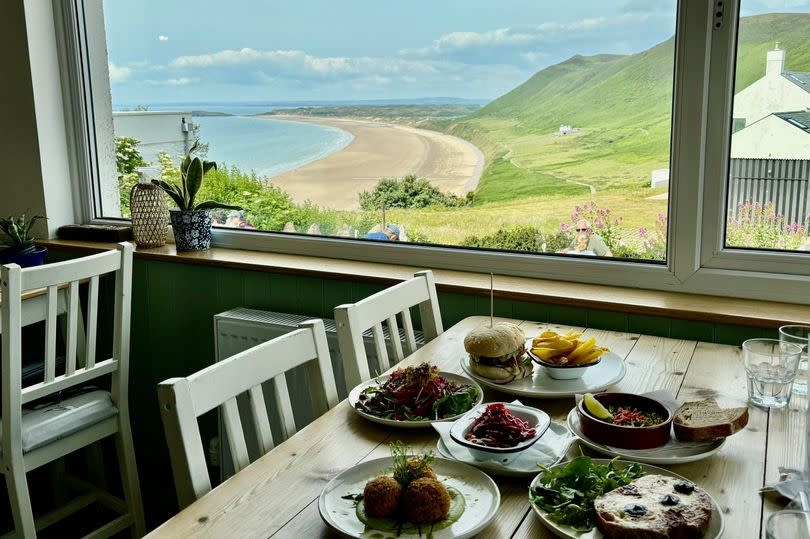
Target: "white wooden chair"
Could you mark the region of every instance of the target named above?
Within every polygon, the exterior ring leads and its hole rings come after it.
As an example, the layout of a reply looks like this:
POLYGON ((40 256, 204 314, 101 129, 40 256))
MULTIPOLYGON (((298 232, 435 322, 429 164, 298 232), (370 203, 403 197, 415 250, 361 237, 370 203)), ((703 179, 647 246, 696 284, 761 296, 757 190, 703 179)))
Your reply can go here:
POLYGON ((106 537, 130 528, 132 535, 138 538, 145 533, 144 520, 129 418, 128 393, 130 310, 132 275, 132 244, 122 243, 114 250, 73 260, 24 269, 14 264, 0 267, 1 316, 4 324, 2 339, 2 433, 0 437, 0 472, 4 474, 9 494, 16 535, 27 538, 35 537, 37 531, 95 502, 99 502, 120 513, 118 517, 93 533, 91 537, 106 537), (58 509, 34 519, 26 476, 30 471, 110 436, 115 437, 124 493, 123 501, 95 487, 58 509), (47 289, 45 310, 46 336, 43 381, 23 388, 21 378, 21 328, 23 321, 22 297, 25 292, 40 288, 47 289), (100 275, 115 274, 115 297, 112 357, 97 362, 98 301, 100 275), (66 343, 64 372, 56 371, 56 340, 59 288, 67 283, 66 343), (86 344, 83 357, 78 358, 80 308, 79 283, 86 280, 88 284, 86 344), (92 390, 65 397, 59 392, 78 389, 105 376, 111 376, 111 391, 92 390), (31 407, 32 401, 53 398, 49 404, 31 407))
POLYGON ((272 379, 275 391, 275 403, 279 413, 285 438, 295 434, 296 428, 285 376, 286 372, 301 365, 306 365, 311 390, 310 395, 315 412, 320 415, 336 405, 338 401, 323 320, 310 320, 300 324, 299 329, 261 344, 221 361, 185 378, 173 378, 158 384, 158 394, 172 465, 179 505, 182 509, 212 489, 207 469, 197 417, 219 407, 226 432, 235 472, 244 469, 250 462, 236 397, 246 392, 249 398, 252 423, 262 455, 272 449, 274 443, 261 384, 272 379))
POLYGON ((356 303, 340 305, 335 308, 335 317, 339 346, 343 362, 348 390, 371 377, 363 335, 368 329, 372 331, 378 363, 376 367, 380 373, 391 367, 382 324, 386 323, 396 363, 417 350, 410 308, 415 306, 419 307, 425 343, 431 340, 443 332, 439 303, 432 270, 417 272, 413 278, 368 297, 356 303), (397 314, 401 320, 404 336, 404 351, 397 322, 397 314))

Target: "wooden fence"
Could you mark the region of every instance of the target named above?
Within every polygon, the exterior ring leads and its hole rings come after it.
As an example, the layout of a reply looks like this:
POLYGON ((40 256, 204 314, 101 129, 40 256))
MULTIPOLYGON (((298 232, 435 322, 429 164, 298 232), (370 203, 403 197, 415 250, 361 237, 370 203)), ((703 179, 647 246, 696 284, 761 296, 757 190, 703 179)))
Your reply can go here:
POLYGON ((810 210, 810 160, 754 159, 731 159, 728 199, 729 218, 737 218, 738 206, 742 203, 747 202, 764 204, 770 202, 774 204, 776 212, 785 215, 785 225, 795 223, 804 224, 810 210))

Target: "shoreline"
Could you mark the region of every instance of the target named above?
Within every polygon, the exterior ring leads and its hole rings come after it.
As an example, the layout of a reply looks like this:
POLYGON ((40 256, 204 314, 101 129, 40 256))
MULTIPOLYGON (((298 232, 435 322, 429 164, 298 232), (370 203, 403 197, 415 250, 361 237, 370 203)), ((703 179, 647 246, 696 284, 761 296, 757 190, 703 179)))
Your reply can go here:
POLYGON ((443 191, 463 196, 477 187, 484 167, 484 154, 473 144, 454 136, 428 130, 376 121, 341 118, 316 118, 292 115, 261 115, 254 118, 266 120, 301 122, 342 129, 354 137, 348 145, 321 158, 291 170, 266 178, 274 185, 288 192, 296 202, 310 201, 322 207, 337 210, 359 210, 358 192, 370 190, 382 177, 403 177, 409 174, 427 178, 431 183, 443 191))

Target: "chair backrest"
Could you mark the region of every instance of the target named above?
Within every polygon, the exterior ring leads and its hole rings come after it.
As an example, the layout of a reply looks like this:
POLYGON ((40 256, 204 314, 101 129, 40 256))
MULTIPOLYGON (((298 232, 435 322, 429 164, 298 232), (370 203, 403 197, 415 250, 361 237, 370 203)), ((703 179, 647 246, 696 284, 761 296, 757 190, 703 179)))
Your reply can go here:
POLYGON ((395 362, 401 361, 406 355, 417 351, 410 308, 418 305, 425 342, 430 341, 443 332, 439 303, 432 271, 426 270, 415 274, 414 278, 391 287, 353 304, 341 305, 335 308, 335 321, 348 390, 371 377, 363 337, 364 332, 371 328, 380 372, 387 370, 391 365, 382 327, 383 321, 387 325, 395 362), (397 322, 397 315, 401 320, 404 336, 404 351, 397 322))
POLYGON ((313 408, 320 415, 338 403, 338 399, 323 320, 310 320, 300 324, 299 329, 256 346, 212 365, 186 378, 173 378, 159 384, 158 391, 165 431, 170 452, 180 508, 188 505, 211 489, 197 417, 219 407, 226 432, 235 472, 240 471, 250 463, 236 397, 247 392, 252 423, 262 455, 273 448, 274 444, 262 388, 263 383, 272 380, 275 392, 275 403, 280 416, 284 436, 288 437, 295 433, 296 429, 285 376, 286 372, 300 365, 306 365, 313 408))
POLYGON ((0 319, 2 323, 2 405, 3 430, 2 445, 6 455, 20 452, 21 409, 24 404, 85 383, 108 374, 112 375, 112 400, 120 409, 126 410, 128 399, 128 373, 133 246, 129 243, 120 243, 116 249, 81 258, 24 269, 15 264, 0 266, 0 319), (22 346, 21 327, 35 320, 45 320, 45 352, 43 381, 22 388, 22 346), (98 324, 100 276, 115 273, 115 288, 112 356, 101 361, 96 361, 98 324), (65 372, 56 373, 57 314, 66 314, 65 335, 65 372), (84 282, 88 283, 86 332, 80 332, 82 316, 79 298, 79 285, 84 282))

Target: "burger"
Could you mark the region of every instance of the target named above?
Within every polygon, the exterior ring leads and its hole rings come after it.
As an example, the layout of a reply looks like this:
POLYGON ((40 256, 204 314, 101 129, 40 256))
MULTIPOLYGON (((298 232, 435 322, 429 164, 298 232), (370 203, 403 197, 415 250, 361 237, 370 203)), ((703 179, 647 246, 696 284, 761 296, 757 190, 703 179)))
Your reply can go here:
POLYGON ((531 360, 526 356, 525 343, 525 336, 522 330, 513 323, 496 323, 492 327, 484 326, 474 329, 465 337, 464 346, 470 357, 469 365, 472 372, 480 376, 501 384, 506 384, 520 378, 531 376, 532 372, 531 360))

